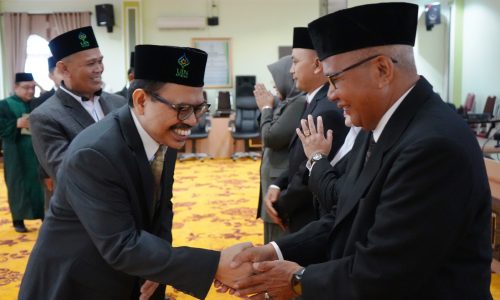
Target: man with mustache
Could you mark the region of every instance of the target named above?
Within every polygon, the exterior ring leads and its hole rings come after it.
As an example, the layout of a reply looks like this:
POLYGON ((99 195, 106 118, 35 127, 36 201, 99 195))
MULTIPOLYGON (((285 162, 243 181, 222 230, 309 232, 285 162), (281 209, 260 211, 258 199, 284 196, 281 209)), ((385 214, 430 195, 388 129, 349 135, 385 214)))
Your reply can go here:
POLYGON ((207 54, 199 49, 152 45, 138 45, 135 49, 135 79, 130 85, 129 104, 112 113, 101 121, 83 130, 71 143, 58 173, 56 189, 45 221, 31 255, 20 289, 19 299, 85 299, 100 300, 147 299, 164 300, 166 283, 198 298, 205 298, 214 277, 231 287, 231 281, 248 275, 252 272, 250 263, 235 271, 228 266, 234 254, 251 243, 242 244, 220 251, 187 247, 172 247, 172 191, 177 150, 183 146, 188 138, 190 130, 209 109, 202 93, 207 54))
POLYGON ((35 152, 42 167, 51 178, 54 180, 65 153, 71 141, 85 128, 101 119, 110 112, 122 106, 126 103, 124 98, 116 95, 107 93, 102 91, 103 56, 100 51, 92 27, 88 26, 69 31, 58 36, 49 42, 49 47, 56 62, 57 72, 62 75, 63 79, 60 87, 55 94, 34 110, 30 116, 33 144, 35 152))

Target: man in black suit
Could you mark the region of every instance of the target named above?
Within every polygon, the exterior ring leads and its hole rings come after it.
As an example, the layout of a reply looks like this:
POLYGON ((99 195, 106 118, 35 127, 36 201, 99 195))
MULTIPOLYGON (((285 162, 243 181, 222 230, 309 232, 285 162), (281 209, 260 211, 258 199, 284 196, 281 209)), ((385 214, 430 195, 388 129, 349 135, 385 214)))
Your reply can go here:
POLYGON ((65 153, 70 143, 83 129, 100 120, 108 113, 125 105, 125 98, 102 91, 103 56, 100 51, 92 27, 88 26, 69 31, 56 37, 48 43, 56 63, 56 71, 62 75, 63 79, 61 85, 54 94, 30 114, 30 120, 34 150, 41 165, 47 174, 54 180, 65 153))
MULTIPOLYGON (((333 13, 308 24, 312 39, 331 84, 329 95, 351 118, 353 124, 364 129, 359 133, 348 159, 344 182, 338 196, 335 209, 320 220, 312 223, 299 232, 263 246, 245 251, 235 258, 236 262, 255 261, 254 270, 260 273, 236 284, 239 294, 260 293, 262 298, 288 299, 298 294, 307 299, 490 299, 491 225, 491 196, 481 151, 467 124, 442 101, 425 79, 417 74, 413 53, 418 16, 418 5, 406 3, 381 3, 355 7, 333 13)), ((323 158, 317 161, 312 177, 326 166, 330 169, 329 161, 323 158)))
MULTIPOLYGON (((323 75, 323 69, 312 43, 307 28, 303 27, 294 28, 291 72, 298 89, 307 93, 307 106, 303 114, 303 119, 309 115, 316 117, 321 116, 325 121, 324 125, 326 129, 331 129, 334 133, 334 137, 331 150, 328 157, 332 159, 343 143, 349 129, 345 125, 342 111, 327 98, 328 85, 327 80, 323 75)), ((303 172, 299 172, 299 166, 307 160, 300 140, 295 133, 289 145, 289 166, 288 171, 283 173, 269 188, 265 201, 265 209, 274 222, 291 232, 297 231, 310 222, 318 218, 318 214, 314 206, 312 194, 303 180, 303 172)))
POLYGON ((149 45, 140 45, 135 47, 136 57, 136 78, 132 84, 129 103, 83 131, 74 139, 68 150, 58 173, 56 189, 48 212, 29 260, 20 290, 19 299, 82 299, 102 300, 143 299, 165 299, 165 283, 198 298, 205 298, 214 277, 228 284, 227 278, 238 278, 240 272, 247 276, 251 270, 250 264, 235 272, 227 266, 231 260, 234 249, 240 251, 245 244, 219 252, 205 249, 172 246, 172 190, 177 149, 184 145, 192 128, 209 108, 202 95, 203 83, 207 54, 199 49, 149 45), (225 277, 228 270, 230 277, 225 277))

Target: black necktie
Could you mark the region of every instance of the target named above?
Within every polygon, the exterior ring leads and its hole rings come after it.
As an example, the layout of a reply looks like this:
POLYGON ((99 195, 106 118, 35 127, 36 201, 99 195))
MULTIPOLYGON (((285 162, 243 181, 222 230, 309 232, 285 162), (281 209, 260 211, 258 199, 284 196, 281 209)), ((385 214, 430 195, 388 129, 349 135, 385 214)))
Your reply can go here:
POLYGON ((373 133, 371 133, 370 138, 369 145, 366 152, 364 165, 366 165, 366 164, 370 158, 372 154, 373 148, 376 144, 376 143, 373 137, 373 133))

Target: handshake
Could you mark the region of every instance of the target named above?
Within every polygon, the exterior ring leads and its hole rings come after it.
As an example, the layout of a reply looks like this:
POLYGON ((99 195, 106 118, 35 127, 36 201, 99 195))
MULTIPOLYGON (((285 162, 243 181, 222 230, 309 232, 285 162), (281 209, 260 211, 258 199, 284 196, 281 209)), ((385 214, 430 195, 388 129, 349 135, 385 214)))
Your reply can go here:
POLYGON ((283 260, 278 260, 278 256, 273 245, 269 244, 262 246, 254 246, 249 242, 234 245, 221 251, 221 256, 215 277, 214 284, 218 292, 224 293, 227 292, 234 295, 248 299, 289 299, 299 296, 292 288, 291 281, 293 274, 303 268, 296 263, 283 260))

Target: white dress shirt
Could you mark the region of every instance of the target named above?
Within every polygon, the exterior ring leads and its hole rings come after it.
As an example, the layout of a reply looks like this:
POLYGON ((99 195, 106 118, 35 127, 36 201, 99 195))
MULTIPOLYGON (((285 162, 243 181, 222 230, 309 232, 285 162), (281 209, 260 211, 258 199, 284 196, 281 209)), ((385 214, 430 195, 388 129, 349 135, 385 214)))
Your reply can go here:
POLYGON ((89 101, 82 101, 82 97, 75 94, 68 90, 62 85, 59 87, 78 101, 91 116, 94 120, 96 122, 97 122, 103 118, 104 118, 104 114, 100 104, 100 96, 93 96, 93 98, 88 100, 89 101))

